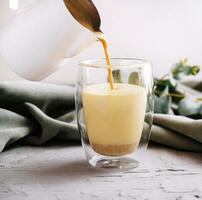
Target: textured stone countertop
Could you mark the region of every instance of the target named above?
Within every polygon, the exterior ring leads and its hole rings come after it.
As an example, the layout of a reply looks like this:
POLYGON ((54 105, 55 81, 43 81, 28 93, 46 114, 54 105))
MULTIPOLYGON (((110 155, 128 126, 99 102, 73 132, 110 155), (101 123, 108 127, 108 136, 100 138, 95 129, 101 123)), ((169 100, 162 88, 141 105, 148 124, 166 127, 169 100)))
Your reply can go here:
POLYGON ((0 200, 79 200, 83 199, 92 200, 106 200, 104 199, 115 200, 123 199, 129 200, 133 199, 142 200, 183 200, 202 199, 202 154, 197 153, 183 152, 177 151, 163 147, 157 146, 152 146, 145 152, 139 155, 139 159, 142 163, 139 167, 133 170, 124 172, 112 172, 92 169, 87 166, 81 146, 50 145, 45 147, 19 147, 8 150, 0 154, 0 200))

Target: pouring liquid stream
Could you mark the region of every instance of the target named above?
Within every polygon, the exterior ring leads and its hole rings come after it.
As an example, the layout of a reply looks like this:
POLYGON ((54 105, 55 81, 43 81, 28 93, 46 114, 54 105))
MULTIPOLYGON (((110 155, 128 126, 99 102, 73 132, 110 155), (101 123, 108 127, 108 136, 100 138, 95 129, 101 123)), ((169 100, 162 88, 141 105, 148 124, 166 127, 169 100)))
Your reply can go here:
POLYGON ((108 73, 108 81, 110 85, 110 88, 111 90, 115 89, 114 84, 113 76, 112 72, 112 68, 110 58, 108 46, 108 44, 104 34, 101 32, 97 32, 96 35, 98 39, 101 43, 103 47, 106 60, 108 73))

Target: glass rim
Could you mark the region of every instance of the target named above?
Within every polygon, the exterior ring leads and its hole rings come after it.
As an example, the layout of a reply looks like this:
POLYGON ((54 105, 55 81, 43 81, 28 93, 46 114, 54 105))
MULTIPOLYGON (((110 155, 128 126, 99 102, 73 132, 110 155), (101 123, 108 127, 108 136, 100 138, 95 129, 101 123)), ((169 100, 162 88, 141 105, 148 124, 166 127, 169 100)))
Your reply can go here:
MULTIPOLYGON (((111 64, 112 68, 129 67, 141 67, 140 64, 143 65, 150 65, 151 67, 151 62, 146 60, 133 58, 111 58, 111 64), (124 63, 112 64, 116 61, 123 61, 124 63)), ((100 58, 96 59, 87 59, 80 62, 79 61, 79 66, 84 67, 101 68, 107 68, 106 59, 104 58, 100 58), (102 63, 104 60, 104 64, 102 63), (96 64, 99 63, 101 64, 96 64)))

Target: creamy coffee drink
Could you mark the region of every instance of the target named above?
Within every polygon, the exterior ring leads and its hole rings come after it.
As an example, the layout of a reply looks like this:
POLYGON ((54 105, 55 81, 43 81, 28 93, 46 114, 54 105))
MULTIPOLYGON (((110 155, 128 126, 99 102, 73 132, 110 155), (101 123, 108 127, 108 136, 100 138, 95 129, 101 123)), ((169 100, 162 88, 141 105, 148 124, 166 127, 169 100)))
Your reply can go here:
POLYGON ((94 151, 100 154, 110 156, 119 156, 129 154, 136 150, 139 144, 143 127, 147 99, 146 94, 146 90, 142 87, 129 84, 114 84, 115 89, 111 89, 109 84, 105 83, 103 84, 99 84, 91 85, 87 87, 83 90, 83 102, 85 121, 87 129, 88 136, 92 147, 94 151))

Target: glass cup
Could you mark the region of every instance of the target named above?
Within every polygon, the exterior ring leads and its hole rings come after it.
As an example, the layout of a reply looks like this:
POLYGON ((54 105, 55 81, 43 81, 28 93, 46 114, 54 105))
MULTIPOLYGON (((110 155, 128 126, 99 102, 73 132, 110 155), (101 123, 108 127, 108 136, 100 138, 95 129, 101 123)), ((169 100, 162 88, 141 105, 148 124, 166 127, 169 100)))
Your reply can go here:
POLYGON ((81 136, 82 145, 88 162, 91 167, 121 169, 126 170, 137 167, 139 163, 136 159, 137 152, 142 149, 146 149, 149 141, 153 117, 153 82, 152 71, 150 62, 136 59, 115 58, 111 59, 114 82, 115 89, 111 90, 108 81, 108 73, 105 59, 86 60, 80 63, 79 66, 78 77, 76 87, 76 108, 78 128, 81 136))

